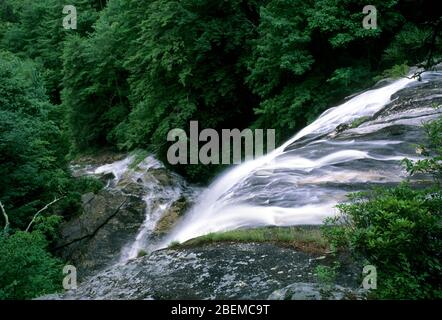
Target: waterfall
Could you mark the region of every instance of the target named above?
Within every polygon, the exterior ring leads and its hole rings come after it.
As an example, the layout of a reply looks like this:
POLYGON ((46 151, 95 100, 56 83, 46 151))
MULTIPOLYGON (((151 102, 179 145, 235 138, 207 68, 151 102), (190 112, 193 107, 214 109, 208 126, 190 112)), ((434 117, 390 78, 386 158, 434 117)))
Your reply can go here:
MULTIPOLYGON (((217 232, 246 227, 269 226, 283 226, 309 224, 321 224, 324 218, 335 214, 337 202, 345 201, 348 192, 363 189, 367 184, 386 183, 396 183, 404 179, 406 174, 398 161, 405 157, 412 158, 416 156, 412 144, 414 137, 407 130, 395 135, 393 139, 382 131, 387 127, 395 125, 420 125, 412 115, 403 118, 384 120, 373 120, 354 128, 349 128, 342 136, 337 131, 338 125, 349 124, 356 119, 373 116, 393 101, 391 96, 402 89, 422 83, 412 79, 403 78, 385 86, 364 92, 325 112, 315 121, 306 127, 273 152, 255 160, 251 160, 230 169, 215 180, 197 200, 184 219, 173 231, 162 245, 165 246, 172 241, 182 242, 212 232, 217 232)), ((427 78, 440 77, 440 73, 425 73, 423 84, 427 78)))
POLYGON ((149 251, 153 249, 156 241, 152 235, 157 223, 172 205, 183 196, 187 198, 191 197, 192 189, 188 188, 184 180, 180 177, 166 170, 163 164, 154 157, 150 155, 134 166, 135 155, 129 155, 123 159, 96 167, 88 166, 86 168, 74 169, 81 174, 92 175, 99 177, 108 176, 107 185, 104 187, 109 190, 122 193, 127 196, 133 196, 142 198, 145 203, 144 221, 140 227, 135 239, 122 248, 119 262, 123 263, 131 259, 136 258, 141 250, 145 251, 149 251), (155 169, 160 169, 171 179, 170 183, 158 181, 155 169), (133 185, 134 192, 128 191, 128 185, 133 185))

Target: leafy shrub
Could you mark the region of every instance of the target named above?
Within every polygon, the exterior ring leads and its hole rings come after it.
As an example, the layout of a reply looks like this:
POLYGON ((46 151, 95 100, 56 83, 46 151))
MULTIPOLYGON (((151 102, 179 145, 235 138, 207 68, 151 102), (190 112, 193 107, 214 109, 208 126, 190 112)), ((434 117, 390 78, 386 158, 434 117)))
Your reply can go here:
POLYGON ((421 160, 416 161, 412 161, 408 159, 404 159, 404 163, 408 172, 412 175, 416 173, 427 173, 433 175, 436 184, 440 184, 442 180, 442 117, 440 119, 426 124, 424 127, 427 134, 429 141, 428 143, 429 151, 425 146, 421 145, 418 149, 421 154, 428 157, 421 160), (431 153, 433 155, 430 157, 431 153))
POLYGON ((378 279, 378 289, 373 293, 375 298, 418 299, 430 298, 431 299, 442 298, 442 281, 440 276, 442 272, 441 256, 442 248, 442 192, 439 179, 440 173, 441 138, 442 134, 441 128, 442 118, 425 126, 430 139, 429 145, 433 152, 433 157, 415 162, 406 159, 407 169, 412 174, 416 172, 431 173, 436 177, 434 185, 430 188, 422 190, 415 190, 408 183, 404 183, 397 187, 388 189, 383 188, 350 195, 350 202, 339 205, 340 215, 325 221, 324 235, 336 248, 349 250, 357 255, 365 257, 369 262, 377 267, 378 279))
POLYGON ((322 265, 318 265, 315 269, 316 275, 320 283, 324 284, 325 285, 330 285, 334 283, 336 279, 338 270, 340 266, 339 262, 335 261, 335 263, 331 266, 322 265))
POLYGON ((342 216, 327 220, 326 225, 341 224, 337 227, 328 229, 325 233, 336 246, 347 248, 367 258, 371 263, 377 267, 378 275, 378 289, 375 293, 378 298, 431 298, 442 297, 440 274, 442 270, 440 256, 442 249, 442 228, 441 224, 442 204, 442 192, 434 190, 417 191, 405 184, 396 188, 390 189, 380 189, 366 193, 355 194, 351 196, 351 203, 339 205, 340 212, 347 218, 346 223, 342 224, 342 216))
POLYGON ((179 247, 180 243, 179 241, 172 241, 168 246, 169 249, 175 249, 179 247))
POLYGON ((137 254, 137 258, 139 258, 147 255, 148 253, 144 250, 139 250, 137 254))
POLYGON ((0 235, 0 299, 30 299, 42 295, 55 292, 61 289, 62 279, 62 266, 61 261, 53 257, 47 250, 48 243, 41 232, 35 231, 31 233, 19 231, 10 236, 3 234, 0 235))

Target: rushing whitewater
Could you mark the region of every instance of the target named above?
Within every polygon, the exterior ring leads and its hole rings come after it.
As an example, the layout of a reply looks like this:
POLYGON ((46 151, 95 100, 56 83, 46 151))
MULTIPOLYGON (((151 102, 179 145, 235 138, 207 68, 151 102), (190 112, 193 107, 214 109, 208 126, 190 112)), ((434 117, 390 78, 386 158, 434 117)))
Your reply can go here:
POLYGON ((135 156, 130 155, 123 159, 115 162, 95 167, 90 166, 74 170, 81 174, 110 177, 107 181, 106 189, 110 191, 116 191, 128 196, 140 197, 145 202, 144 217, 144 221, 140 227, 134 240, 127 243, 122 249, 118 262, 124 263, 129 260, 137 257, 140 251, 148 251, 155 248, 155 240, 153 234, 155 228, 158 222, 171 206, 183 196, 190 199, 192 196, 192 189, 187 187, 186 183, 181 177, 166 170, 161 162, 152 156, 148 156, 134 166, 135 156), (158 178, 163 172, 163 178, 170 177, 170 183, 166 182, 161 183, 158 178))
POLYGON ((416 158, 413 142, 418 143, 422 136, 419 130, 412 129, 421 126, 422 121, 433 119, 437 111, 426 108, 417 111, 409 110, 396 115, 390 114, 384 110, 398 98, 393 95, 405 88, 412 88, 441 78, 441 73, 424 73, 422 83, 412 79, 404 78, 383 87, 367 91, 352 98, 346 102, 325 112, 315 121, 296 134, 293 138, 268 155, 244 163, 229 170, 215 181, 199 198, 196 205, 187 213, 185 218, 166 240, 164 245, 172 241, 183 241, 212 232, 224 231, 243 227, 270 226, 283 226, 307 224, 320 224, 326 216, 335 215, 337 202, 346 201, 346 196, 349 192, 364 189, 370 184, 385 183, 396 183, 404 179, 406 175, 399 162, 405 157, 416 158), (354 129, 351 125, 352 121, 363 117, 369 119, 354 129), (344 125, 345 131, 339 128, 344 125))

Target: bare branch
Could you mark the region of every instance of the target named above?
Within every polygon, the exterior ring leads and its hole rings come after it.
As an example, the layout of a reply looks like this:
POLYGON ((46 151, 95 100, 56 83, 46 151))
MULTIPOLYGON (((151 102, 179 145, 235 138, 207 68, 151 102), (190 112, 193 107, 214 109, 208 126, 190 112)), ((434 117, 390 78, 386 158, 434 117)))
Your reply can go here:
POLYGON ((442 59, 440 59, 432 62, 432 65, 429 65, 428 62, 425 64, 420 64, 416 66, 422 70, 416 71, 413 75, 409 76, 406 76, 406 78, 411 79, 416 79, 419 81, 423 80, 422 79, 421 75, 425 72, 430 71, 435 69, 433 67, 439 64, 440 63, 442 63, 442 59), (428 64, 428 68, 427 66, 428 64))
POLYGON ((31 221, 28 225, 25 231, 28 232, 29 232, 31 226, 35 221, 38 216, 44 211, 46 210, 52 205, 64 198, 64 196, 60 198, 56 198, 51 202, 47 204, 34 215, 31 221))
POLYGON ((9 221, 8 215, 7 215, 3 205, 1 201, 0 202, 0 207, 5 220, 5 225, 4 230, 7 230, 8 229, 10 224, 9 221))

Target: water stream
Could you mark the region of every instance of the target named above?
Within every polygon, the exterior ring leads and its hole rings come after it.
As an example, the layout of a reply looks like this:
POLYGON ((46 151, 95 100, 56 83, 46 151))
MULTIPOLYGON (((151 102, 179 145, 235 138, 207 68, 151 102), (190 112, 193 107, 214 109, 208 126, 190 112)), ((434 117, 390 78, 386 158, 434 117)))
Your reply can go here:
POLYGON ((144 221, 140 227, 135 239, 122 248, 119 262, 123 263, 129 260, 137 257, 140 251, 149 251, 153 250, 156 242, 153 236, 153 232, 159 220, 172 205, 183 196, 191 197, 192 188, 188 188, 184 180, 180 177, 172 173, 165 169, 164 165, 153 156, 148 156, 138 164, 134 165, 135 156, 130 155, 121 160, 96 167, 89 166, 83 170, 82 174, 91 175, 99 177, 108 177, 107 182, 106 189, 120 192, 127 196, 133 196, 142 198, 145 203, 144 221), (171 179, 170 183, 157 180, 162 177, 166 179, 171 179))
MULTIPOLYGON (((374 184, 396 184, 408 176, 400 162, 403 158, 418 159, 415 148, 423 139, 422 123, 435 117, 437 113, 434 108, 413 108, 391 113, 386 111, 401 97, 400 106, 407 104, 407 94, 398 95, 404 88, 413 89, 435 80, 442 81, 442 73, 423 73, 423 81, 404 78, 379 88, 366 91, 327 111, 274 151, 264 156, 233 167, 218 177, 208 188, 201 192, 194 205, 185 215, 181 222, 160 243, 151 237, 157 223, 169 208, 183 195, 193 197, 196 189, 188 187, 182 178, 168 171, 173 178, 171 183, 162 184, 148 172, 157 169, 166 170, 163 164, 150 155, 133 168, 134 155, 119 161, 86 170, 86 174, 99 175, 112 174, 106 187, 128 194, 127 185, 134 184, 141 188, 135 196, 142 197, 146 205, 145 218, 135 239, 122 249, 120 263, 136 257, 141 250, 149 251, 164 247, 173 241, 182 242, 208 233, 230 230, 244 227, 301 225, 322 223, 324 218, 336 214, 336 203, 345 201, 349 192, 362 190, 374 184), (365 117, 364 122, 353 127, 351 122, 365 117)), ((428 100, 428 93, 419 99, 415 92, 410 92, 415 102, 428 100)), ((437 92, 430 94, 431 100, 442 93, 437 92)))
POLYGON ((426 73, 421 81, 403 78, 380 88, 367 91, 355 96, 344 103, 325 112, 316 120, 271 153, 258 159, 248 161, 229 170, 216 179, 200 197, 181 223, 170 235, 163 244, 164 246, 171 241, 183 241, 212 232, 217 232, 245 227, 270 226, 283 226, 307 224, 320 224, 324 218, 336 213, 335 207, 338 202, 345 201, 348 192, 364 189, 370 184, 398 183, 407 176, 399 162, 405 157, 416 159, 414 142, 418 143, 423 139, 420 130, 415 129, 432 116, 432 110, 406 111, 397 116, 392 115, 370 120, 355 128, 350 128, 341 133, 336 130, 342 124, 349 124, 356 119, 373 116, 394 101, 393 95, 402 89, 416 86, 441 77, 441 73, 426 73))

